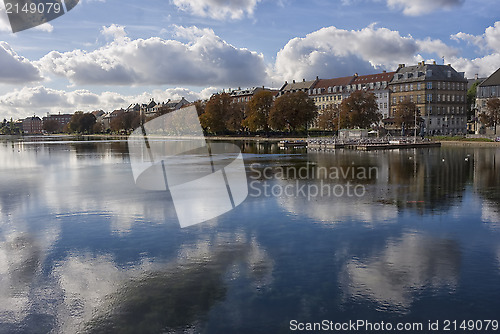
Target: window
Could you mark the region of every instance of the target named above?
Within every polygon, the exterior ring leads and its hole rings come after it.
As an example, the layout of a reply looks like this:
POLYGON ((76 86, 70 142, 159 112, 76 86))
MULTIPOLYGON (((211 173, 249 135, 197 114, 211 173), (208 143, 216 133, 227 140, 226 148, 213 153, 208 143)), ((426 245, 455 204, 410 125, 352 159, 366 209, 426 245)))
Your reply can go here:
POLYGON ((432 82, 427 82, 427 89, 432 89, 432 82))
POLYGON ((393 104, 396 104, 397 102, 396 96, 395 98, 394 96, 392 100, 393 104))
POLYGON ((442 82, 437 82, 437 89, 441 89, 441 86, 440 88, 441 85, 440 86, 441 83, 442 82))
POLYGON ((432 101, 432 94, 427 94, 427 101, 430 102, 432 101))
POLYGON ((409 90, 409 86, 407 83, 405 86, 405 91, 408 91, 409 90))

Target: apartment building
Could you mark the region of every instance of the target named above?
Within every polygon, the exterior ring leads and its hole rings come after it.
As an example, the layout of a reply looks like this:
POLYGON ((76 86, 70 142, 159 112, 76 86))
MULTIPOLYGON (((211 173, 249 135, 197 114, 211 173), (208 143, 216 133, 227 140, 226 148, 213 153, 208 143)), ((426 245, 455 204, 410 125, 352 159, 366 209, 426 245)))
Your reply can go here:
POLYGON ((424 61, 417 65, 411 66, 400 65, 389 85, 390 93, 390 108, 389 117, 394 117, 398 103, 408 100, 415 103, 423 120, 424 133, 428 135, 453 135, 466 133, 467 120, 466 107, 467 80, 464 76, 464 73, 459 73, 449 65, 426 64, 424 61))
MULTIPOLYGON (((476 103, 476 119, 479 121, 481 114, 486 111, 487 101, 492 98, 500 98, 500 68, 477 86, 476 103)), ((487 129, 483 124, 479 123, 477 129, 476 133, 486 133, 488 134, 499 133, 499 131, 495 131, 495 129, 487 129)), ((497 130, 500 130, 499 128, 497 125, 497 130)))

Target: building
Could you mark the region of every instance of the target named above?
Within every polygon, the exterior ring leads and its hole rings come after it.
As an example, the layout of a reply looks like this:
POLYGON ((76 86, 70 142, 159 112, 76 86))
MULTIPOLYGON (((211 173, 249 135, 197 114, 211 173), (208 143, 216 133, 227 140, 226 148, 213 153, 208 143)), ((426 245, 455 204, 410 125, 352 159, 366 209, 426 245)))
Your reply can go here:
POLYGON ((183 97, 181 99, 173 100, 168 100, 167 104, 166 102, 166 107, 173 110, 177 110, 181 108, 186 105, 190 104, 190 102, 183 97))
POLYGON ((345 77, 330 79, 321 79, 317 80, 313 87, 309 89, 308 94, 313 101, 314 101, 319 113, 326 109, 329 105, 334 104, 340 104, 342 100, 349 96, 351 91, 350 86, 351 82, 355 80, 355 76, 348 76, 350 77, 345 77))
POLYGON ((37 116, 31 116, 33 117, 28 117, 22 120, 22 126, 23 134, 42 134, 43 126, 43 121, 37 116))
POLYGON ((281 87, 278 93, 278 97, 288 93, 294 93, 300 91, 304 92, 308 94, 311 88, 313 88, 315 84, 320 80, 317 76, 315 81, 307 81, 304 79, 300 82, 296 82, 294 79, 292 83, 287 83, 289 82, 285 81, 284 85, 281 87))
MULTIPOLYGON (((492 98, 500 98, 500 67, 491 75, 477 86, 476 103, 476 118, 479 119, 479 115, 486 111, 487 101, 492 98)), ((478 124, 477 133, 484 133, 488 134, 499 133, 498 130, 499 125, 496 132, 494 128, 488 129, 482 124, 478 124)))
POLYGON ((247 104, 252 98, 255 94, 261 91, 268 91, 276 95, 279 91, 263 87, 252 87, 254 88, 244 89, 238 88, 237 90, 233 90, 229 92, 230 97, 231 96, 233 104, 234 103, 242 103, 247 104))
POLYGON ((424 133, 428 135, 454 135, 466 133, 467 117, 466 111, 467 109, 466 97, 467 89, 467 80, 464 76, 464 73, 459 73, 449 65, 426 64, 424 61, 417 65, 411 66, 400 65, 389 85, 390 93, 390 109, 389 117, 394 117, 397 105, 405 100, 414 102, 416 105, 423 120, 424 133))
POLYGON ((43 117, 43 124, 44 124, 49 121, 54 121, 58 123, 59 125, 59 130, 62 130, 64 127, 66 125, 70 122, 73 115, 71 114, 49 114, 48 112, 47 116, 43 117))
POLYGON ((351 89, 353 88, 356 90, 363 90, 373 92, 377 99, 377 103, 379 108, 379 112, 382 114, 382 118, 384 119, 389 117, 390 106, 390 102, 389 98, 390 96, 389 83, 393 78, 396 72, 385 72, 375 74, 359 76, 356 74, 354 79, 351 83, 351 89))

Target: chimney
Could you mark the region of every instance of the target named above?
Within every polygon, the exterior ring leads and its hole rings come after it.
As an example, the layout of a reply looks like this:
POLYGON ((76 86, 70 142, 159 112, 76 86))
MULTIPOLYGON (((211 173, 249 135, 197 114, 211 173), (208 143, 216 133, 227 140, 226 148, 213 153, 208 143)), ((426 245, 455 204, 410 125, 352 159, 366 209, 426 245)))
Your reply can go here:
POLYGON ((422 61, 422 66, 425 66, 425 61, 422 61))
POLYGON ((294 85, 295 84, 295 80, 293 80, 294 85))
POLYGON ((398 69, 404 68, 405 66, 405 64, 399 64, 398 67, 398 69))
POLYGON ((383 73, 387 73, 386 70, 383 70, 383 73))
POLYGON ((316 80, 319 80, 319 76, 316 76, 316 80))
POLYGON ((478 74, 475 74, 474 79, 477 80, 478 80, 478 74))
POLYGON ((303 77, 303 82, 305 82, 305 79, 303 77))
POLYGON ((354 77, 358 77, 358 73, 356 73, 355 72, 354 77))
POLYGON ((447 66, 451 67, 451 64, 447 64, 447 66))
POLYGON ((433 61, 433 65, 436 65, 436 61, 433 61))

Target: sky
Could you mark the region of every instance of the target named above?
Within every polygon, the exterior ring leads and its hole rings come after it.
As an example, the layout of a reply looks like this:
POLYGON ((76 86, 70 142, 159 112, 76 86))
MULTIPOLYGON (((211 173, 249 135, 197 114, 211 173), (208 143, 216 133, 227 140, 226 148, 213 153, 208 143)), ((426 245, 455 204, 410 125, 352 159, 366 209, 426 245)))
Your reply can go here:
POLYGON ((147 1, 113 0, 81 0, 76 7, 61 17, 37 27, 13 34, 3 5, 0 1, 0 119, 19 119, 36 114, 41 117, 49 113, 72 113, 76 111, 111 110, 126 107, 132 103, 146 103, 152 98, 157 102, 184 97, 190 101, 207 98, 216 91, 259 86, 280 88, 285 81, 348 76, 357 73, 361 75, 396 70, 399 63, 412 64, 422 61, 450 64, 469 78, 474 76, 487 77, 500 67, 500 11, 497 0, 194 0, 151 0, 147 1))

